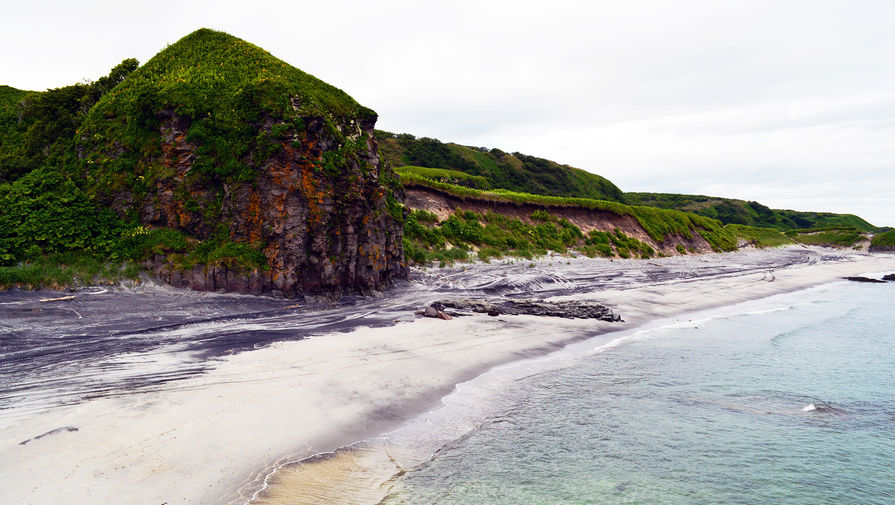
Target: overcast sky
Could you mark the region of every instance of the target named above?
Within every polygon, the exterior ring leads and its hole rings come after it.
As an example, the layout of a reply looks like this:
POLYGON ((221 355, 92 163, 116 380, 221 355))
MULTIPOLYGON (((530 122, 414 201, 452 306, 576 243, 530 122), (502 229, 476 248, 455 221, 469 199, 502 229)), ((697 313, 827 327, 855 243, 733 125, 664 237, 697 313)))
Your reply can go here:
POLYGON ((602 174, 627 191, 696 193, 756 200, 773 207, 855 213, 878 225, 895 225, 895 1, 561 1, 314 1, 116 2, 14 2, 5 6, 0 28, 3 49, 0 82, 19 88, 41 90, 99 77, 124 58, 136 57, 142 64, 167 45, 201 26, 227 31, 340 88, 379 113, 378 128, 540 156, 602 174))

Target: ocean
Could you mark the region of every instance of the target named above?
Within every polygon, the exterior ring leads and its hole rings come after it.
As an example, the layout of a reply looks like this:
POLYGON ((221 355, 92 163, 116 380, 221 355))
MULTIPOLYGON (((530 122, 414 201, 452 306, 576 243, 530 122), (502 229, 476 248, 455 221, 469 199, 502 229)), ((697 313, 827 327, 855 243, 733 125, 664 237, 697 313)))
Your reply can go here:
POLYGON ((383 505, 436 504, 718 504, 892 504, 895 496, 895 285, 839 283, 664 321, 637 330, 601 336, 546 357, 501 367, 459 387, 441 406, 380 441, 367 443, 398 455, 388 458, 401 469, 386 481, 383 505), (412 446, 415 457, 400 458, 412 446))

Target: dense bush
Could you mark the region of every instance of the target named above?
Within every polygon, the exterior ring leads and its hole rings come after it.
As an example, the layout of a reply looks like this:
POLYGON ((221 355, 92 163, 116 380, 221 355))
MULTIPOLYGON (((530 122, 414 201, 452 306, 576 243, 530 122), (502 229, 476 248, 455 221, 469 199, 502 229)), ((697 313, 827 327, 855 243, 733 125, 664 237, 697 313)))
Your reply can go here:
MULTIPOLYGON (((411 135, 376 131, 376 138, 382 158, 395 166, 411 165, 448 170, 483 177, 488 186, 474 186, 481 189, 500 188, 511 191, 563 197, 574 197, 618 201, 625 200, 622 191, 608 180, 593 173, 563 165, 544 159, 517 153, 509 154, 497 149, 488 149, 442 143, 438 140, 429 138, 416 138, 411 135)), ((418 174, 436 180, 440 178, 424 174, 418 174)))
POLYGON ((98 207, 69 179, 57 172, 49 169, 40 169, 31 172, 13 183, 0 185, 0 265, 11 265, 24 260, 34 259, 45 254, 73 251, 116 258, 120 255, 118 241, 125 226, 111 210, 98 207))
POLYGON ((134 59, 126 59, 112 69, 108 75, 91 82, 86 82, 40 92, 23 91, 0 85, 0 182, 14 180, 42 166, 60 167, 72 154, 77 129, 91 107, 137 68, 138 62, 134 59))

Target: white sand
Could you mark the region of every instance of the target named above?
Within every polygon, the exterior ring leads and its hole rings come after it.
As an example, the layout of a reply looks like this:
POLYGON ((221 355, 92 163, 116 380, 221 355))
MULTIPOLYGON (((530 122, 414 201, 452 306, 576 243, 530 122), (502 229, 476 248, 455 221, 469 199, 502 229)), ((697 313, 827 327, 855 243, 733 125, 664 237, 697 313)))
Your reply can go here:
MULTIPOLYGON (((424 319, 387 328, 366 329, 285 343, 232 356, 210 372, 198 378, 172 383, 169 389, 96 400, 34 414, 25 419, 0 416, 0 504, 195 504, 244 503, 270 469, 279 463, 330 450, 385 431, 430 408, 456 385, 498 364, 556 349, 600 328, 618 328, 610 324, 522 316, 495 318, 476 316, 447 321, 424 319), (63 431, 37 439, 32 437, 64 427, 76 427, 78 431, 63 431)), ((794 267, 773 272, 703 280, 670 282, 656 286, 608 291, 585 295, 606 303, 626 317, 622 330, 655 319, 800 289, 871 271, 895 270, 895 256, 873 256, 846 262, 794 267)))

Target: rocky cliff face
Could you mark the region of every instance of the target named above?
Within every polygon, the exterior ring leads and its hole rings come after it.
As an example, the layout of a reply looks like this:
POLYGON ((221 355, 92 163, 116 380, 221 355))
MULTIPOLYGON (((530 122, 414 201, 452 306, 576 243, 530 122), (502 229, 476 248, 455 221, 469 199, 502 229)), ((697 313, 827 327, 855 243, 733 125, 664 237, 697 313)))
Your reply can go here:
POLYGON ((224 33, 201 29, 166 48, 110 91, 89 111, 77 134, 78 167, 88 193, 132 223, 141 223, 134 233, 171 239, 175 244, 153 242, 144 263, 165 282, 194 289, 294 296, 309 294, 369 293, 389 287, 394 279, 406 277, 402 245, 402 189, 396 175, 379 158, 373 132, 377 115, 338 89, 283 62, 258 47, 224 33))
MULTIPOLYGON (((259 248, 266 264, 255 269, 215 263, 197 264, 185 269, 161 254, 146 263, 165 283, 200 290, 296 296, 309 293, 331 295, 355 292, 365 294, 391 286, 393 279, 407 277, 401 244, 404 229, 389 205, 388 189, 381 184, 380 174, 392 170, 380 162, 372 135, 375 117, 342 125, 339 139, 329 133, 322 118, 304 117, 305 128, 277 140, 274 154, 261 165, 257 175, 251 182, 216 183, 213 179, 188 177, 198 147, 185 139, 190 119, 170 114, 161 123, 161 162, 171 176, 155 180, 153 186, 139 201, 130 201, 129 195, 117 194, 115 206, 122 214, 135 207, 143 225, 180 229, 197 238, 207 240, 225 228, 230 240, 259 248), (325 168, 328 157, 340 161, 325 168)), ((276 129, 277 122, 269 122, 264 129, 276 129)))

